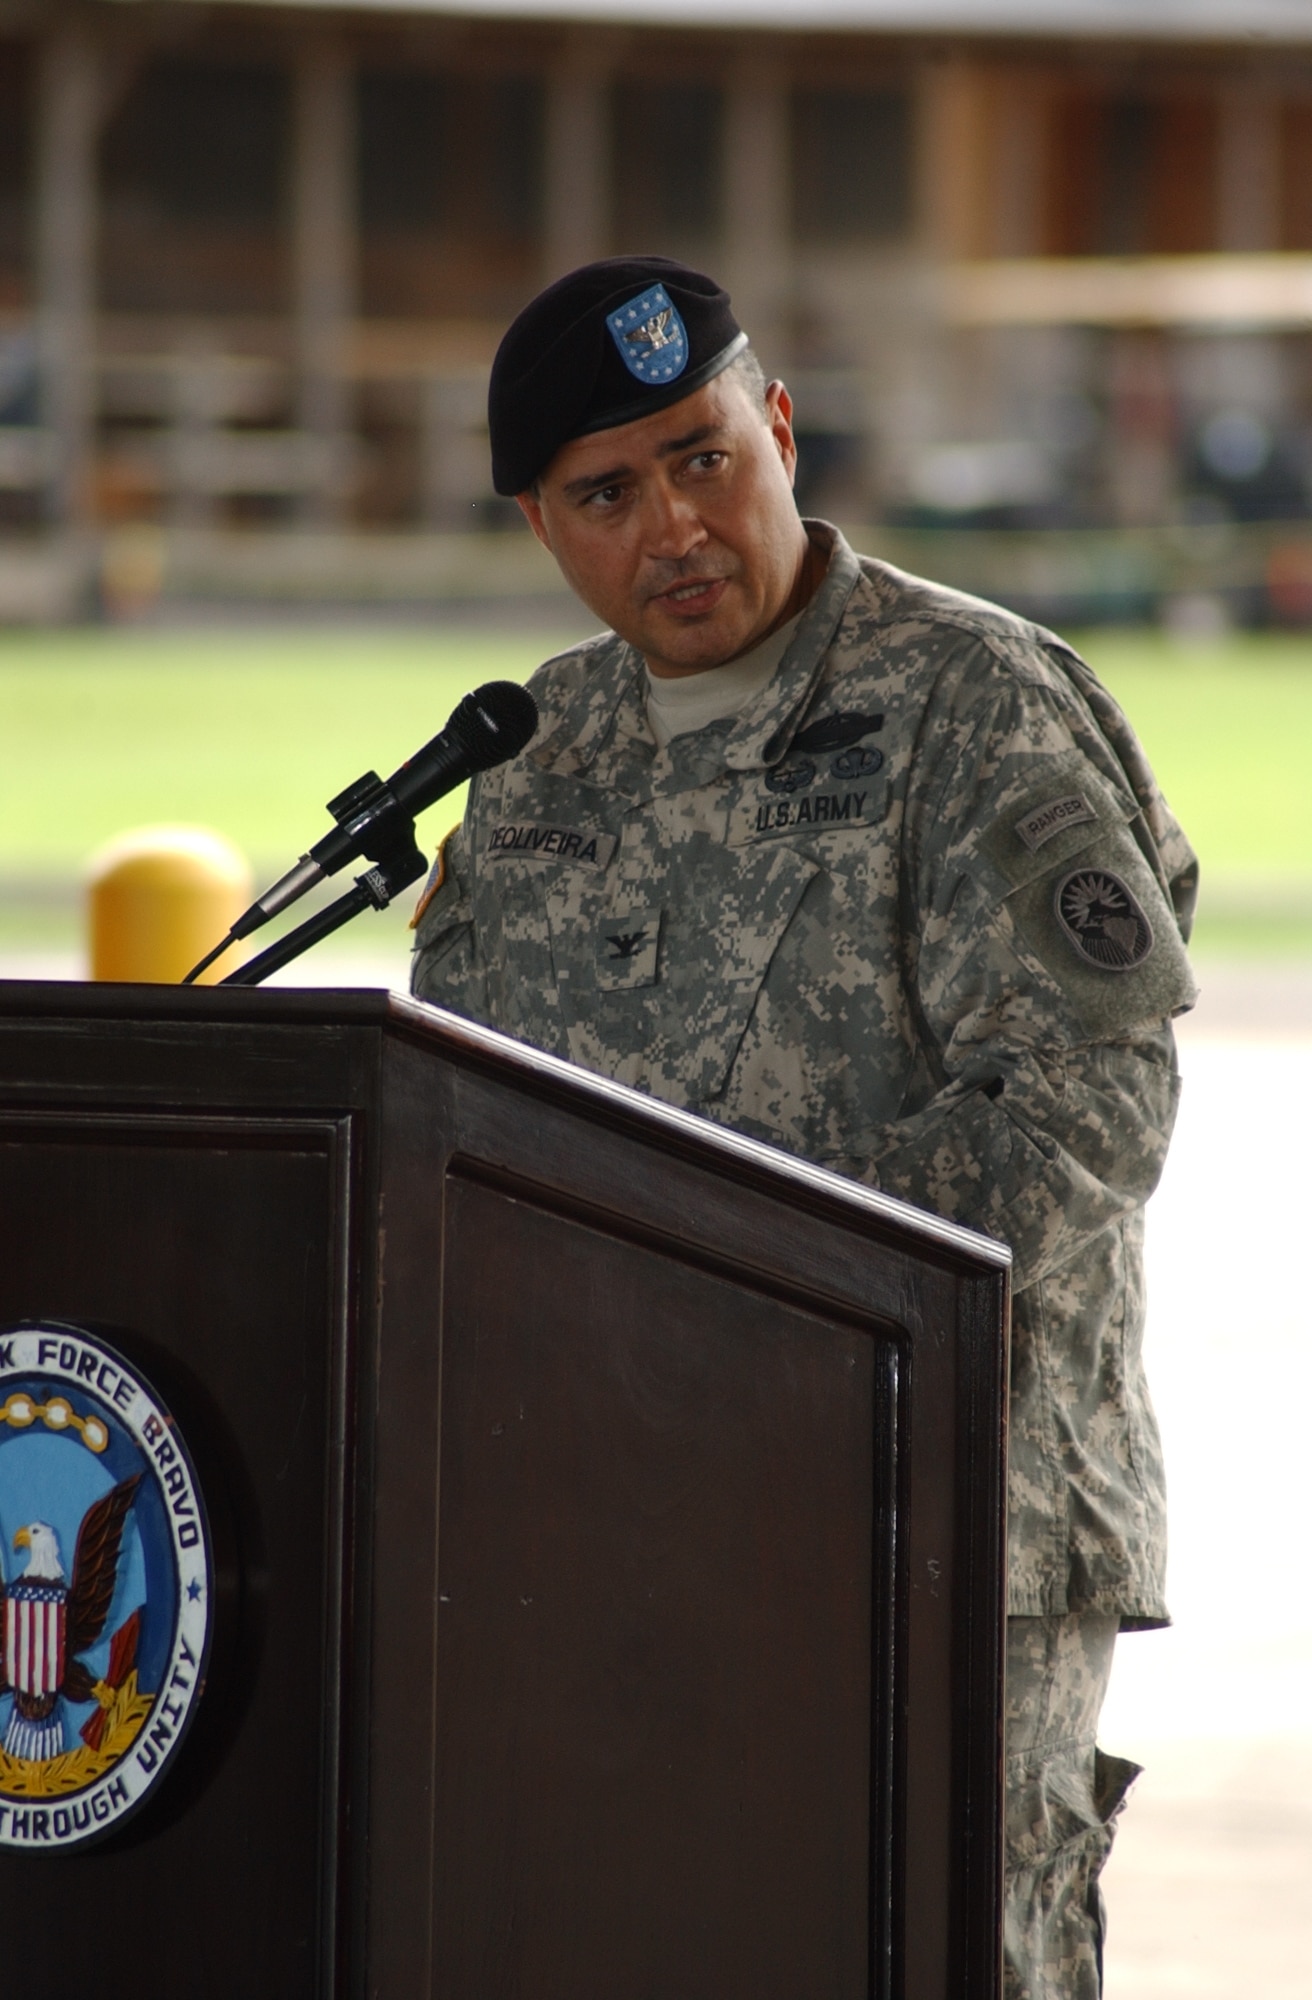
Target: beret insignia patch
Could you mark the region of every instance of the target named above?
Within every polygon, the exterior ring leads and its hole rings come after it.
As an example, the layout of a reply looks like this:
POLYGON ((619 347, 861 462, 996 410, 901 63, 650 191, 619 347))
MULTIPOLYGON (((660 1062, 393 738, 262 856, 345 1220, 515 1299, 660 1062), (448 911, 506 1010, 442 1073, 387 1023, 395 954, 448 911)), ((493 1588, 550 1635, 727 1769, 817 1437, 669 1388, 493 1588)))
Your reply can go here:
POLYGON ((685 326, 663 285, 657 283, 610 313, 606 320, 615 345, 630 373, 641 382, 660 386, 680 376, 688 364, 689 350, 685 326))
POLYGON ((1102 868, 1084 868, 1065 875, 1058 883, 1054 895, 1054 910, 1062 930, 1082 960, 1100 970, 1117 973, 1132 970, 1146 959, 1154 943, 1151 924, 1122 879, 1102 868))

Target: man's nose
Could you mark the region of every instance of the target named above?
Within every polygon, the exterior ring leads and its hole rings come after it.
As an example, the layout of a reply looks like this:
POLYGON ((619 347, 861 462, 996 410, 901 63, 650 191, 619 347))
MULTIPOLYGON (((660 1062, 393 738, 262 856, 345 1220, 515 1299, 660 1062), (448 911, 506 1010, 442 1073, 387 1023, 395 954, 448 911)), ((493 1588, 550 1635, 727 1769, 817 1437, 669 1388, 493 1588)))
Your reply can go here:
POLYGON ((682 559, 706 540, 706 531, 694 502, 673 484, 663 481, 651 481, 643 496, 645 542, 647 554, 667 559, 682 559))

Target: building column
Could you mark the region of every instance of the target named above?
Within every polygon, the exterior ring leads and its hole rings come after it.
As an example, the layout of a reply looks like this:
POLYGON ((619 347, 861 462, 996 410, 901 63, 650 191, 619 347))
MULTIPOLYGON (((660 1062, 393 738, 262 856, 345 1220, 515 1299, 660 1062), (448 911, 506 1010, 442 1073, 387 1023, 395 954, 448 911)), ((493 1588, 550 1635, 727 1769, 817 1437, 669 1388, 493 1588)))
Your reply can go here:
POLYGON ((986 80, 976 66, 962 57, 926 62, 920 76, 916 157, 918 238, 925 255, 938 262, 979 256, 985 231, 985 205, 991 177, 987 171, 988 126, 986 80))
POLYGON ((426 525, 441 530, 468 530, 479 523, 473 508, 489 491, 486 371, 477 368, 453 370, 431 376, 421 384, 420 452, 421 472, 421 516, 426 525))
POLYGON ((748 334, 769 378, 787 365, 792 297, 792 247, 790 109, 786 71, 776 60, 752 55, 735 62, 726 80, 724 149, 725 171, 724 197, 726 277, 736 316, 748 334))
POLYGON ((573 43, 547 76, 543 269, 544 282, 550 282, 578 266, 608 254, 612 207, 609 87, 613 63, 612 47, 605 38, 593 33, 573 43))
POLYGON ((92 455, 94 440, 94 322, 96 291, 96 155, 100 105, 98 52, 82 24, 69 24, 44 41, 39 58, 37 128, 36 209, 37 330, 42 422, 50 437, 51 466, 44 496, 48 518, 69 526, 90 520, 92 455))
POLYGON ((220 449, 224 397, 219 358, 211 335, 198 330, 183 339, 170 372, 170 486, 167 515, 172 526, 197 529, 212 528, 218 517, 213 473, 216 450, 220 449))
POLYGON ((992 196, 986 252, 1005 258, 1033 257, 1043 253, 1042 211, 1045 167, 1045 99, 1041 81, 1022 73, 1001 79, 992 99, 994 166, 991 176, 992 196))
POLYGON ((884 499, 904 498, 914 489, 917 466, 927 450, 974 435, 980 392, 988 395, 989 372, 986 345, 975 331, 955 328, 948 319, 943 267, 976 254, 985 234, 989 188, 980 185, 979 168, 990 130, 987 80, 976 66, 960 56, 928 55, 920 59, 914 75, 912 233, 908 256, 881 314, 878 380, 875 390, 884 499))
POLYGON ((1132 528, 1153 527, 1170 518, 1176 495, 1176 403, 1170 363, 1169 336, 1161 330, 1117 329, 1112 336, 1109 368, 1104 379, 1109 393, 1110 419, 1105 445, 1108 494, 1117 524, 1132 528))
POLYGON ((1217 183, 1217 248, 1231 252, 1264 252, 1280 247, 1280 109, 1272 91, 1241 83, 1224 94, 1221 101, 1217 183))
POLYGON ((304 517, 324 525, 340 519, 344 511, 350 476, 350 388, 347 376, 348 342, 356 304, 356 224, 353 74, 344 51, 329 41, 307 43, 295 70, 294 255, 299 427, 312 444, 320 470, 304 496, 304 517))

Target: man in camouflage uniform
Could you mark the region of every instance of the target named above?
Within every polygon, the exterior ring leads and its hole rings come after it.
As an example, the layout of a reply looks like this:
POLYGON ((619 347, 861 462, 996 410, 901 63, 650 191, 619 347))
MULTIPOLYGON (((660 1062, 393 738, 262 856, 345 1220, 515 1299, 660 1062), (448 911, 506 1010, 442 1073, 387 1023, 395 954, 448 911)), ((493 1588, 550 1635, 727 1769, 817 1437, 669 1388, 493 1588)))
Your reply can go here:
POLYGON ((1195 997, 1183 946, 1197 870, 1127 723, 1088 668, 1057 638, 1005 612, 855 555, 835 529, 795 516, 787 392, 754 376, 722 294, 683 289, 682 267, 616 260, 574 275, 528 308, 503 345, 491 399, 494 466, 583 598, 615 628, 544 665, 531 683, 543 720, 524 755, 474 781, 464 825, 446 842, 418 920, 413 985, 422 997, 1007 1241, 1015 1255, 1010 1480, 1006 1966, 1012 2000, 1094 2000, 1102 1985, 1100 1870, 1133 1768, 1094 1747, 1117 1630, 1163 1623, 1164 1495, 1158 1438, 1142 1371, 1142 1216, 1164 1160, 1179 1091, 1169 1019, 1195 997), (603 343, 631 295, 645 313, 655 294, 680 318, 689 388, 633 402, 603 343), (763 687, 732 712, 669 736, 652 701, 672 679, 736 674, 775 634, 788 635, 763 687), (526 351, 585 392, 557 397, 554 434, 538 422, 526 351))

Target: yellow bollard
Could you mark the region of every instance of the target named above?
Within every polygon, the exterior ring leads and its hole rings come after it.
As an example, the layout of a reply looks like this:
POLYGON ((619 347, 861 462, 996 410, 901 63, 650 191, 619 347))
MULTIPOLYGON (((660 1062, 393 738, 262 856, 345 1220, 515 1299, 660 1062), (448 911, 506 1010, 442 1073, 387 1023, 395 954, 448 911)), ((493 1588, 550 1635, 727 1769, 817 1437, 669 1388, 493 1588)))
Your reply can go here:
MULTIPOLYGON (((200 826, 158 825, 130 830, 113 838, 93 855, 87 867, 87 895, 89 976, 93 980, 176 984, 218 941, 253 898, 251 870, 240 850, 222 834, 200 826)), ((215 984, 242 960, 241 950, 232 950, 217 961, 196 983, 215 984)))

